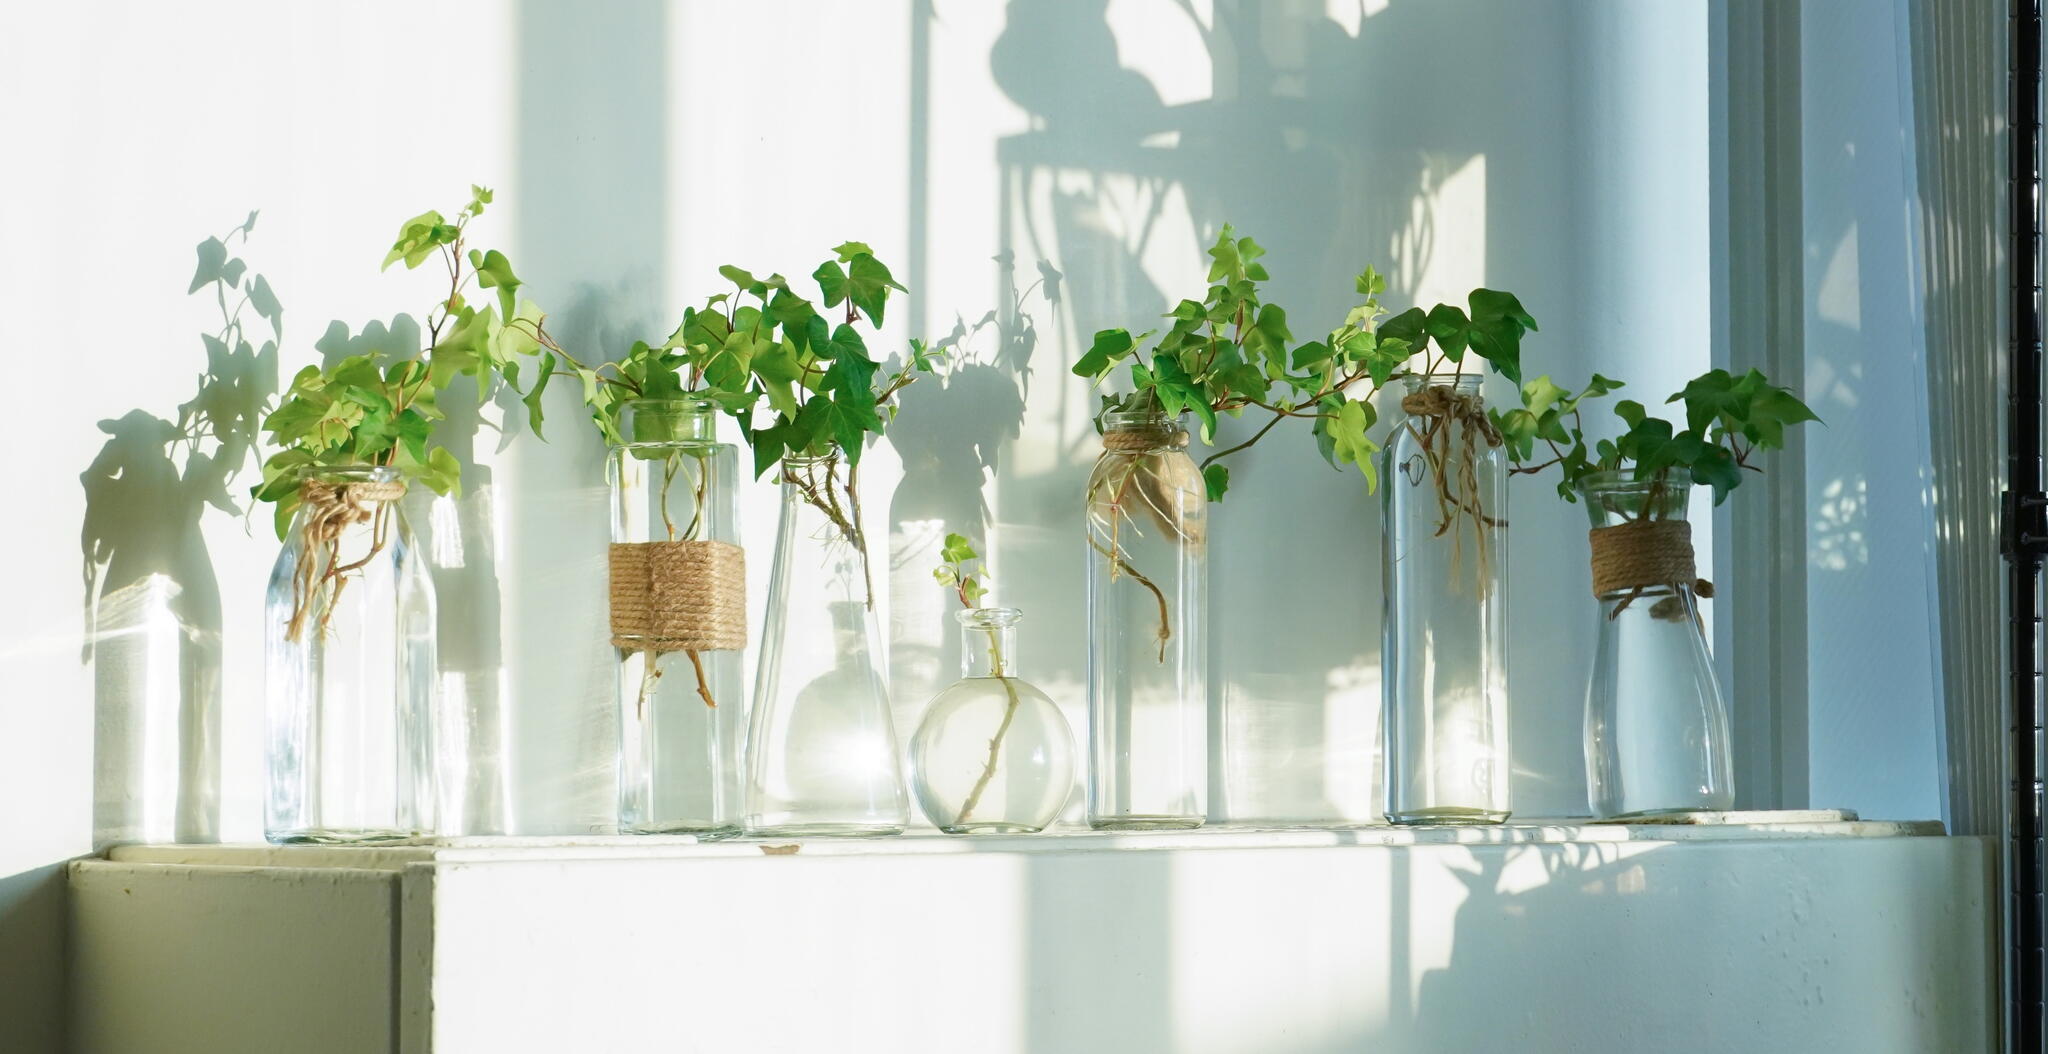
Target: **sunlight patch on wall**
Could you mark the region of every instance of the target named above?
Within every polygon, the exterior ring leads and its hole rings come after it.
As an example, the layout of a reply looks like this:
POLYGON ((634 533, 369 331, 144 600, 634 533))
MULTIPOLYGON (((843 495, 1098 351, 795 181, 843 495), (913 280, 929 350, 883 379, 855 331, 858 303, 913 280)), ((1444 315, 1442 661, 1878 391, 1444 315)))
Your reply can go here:
POLYGON ((1116 40, 1120 64, 1150 80, 1163 104, 1172 105, 1209 99, 1213 93, 1213 63, 1203 30, 1214 24, 1213 4, 1207 0, 1197 0, 1184 6, 1171 0, 1110 0, 1105 17, 1116 40))
POLYGON ((1485 284, 1487 252, 1487 167, 1485 154, 1476 154, 1455 170, 1437 180, 1425 173, 1423 193, 1412 205, 1411 221, 1407 231, 1396 239, 1396 257, 1414 265, 1413 303, 1421 304, 1443 302, 1463 305, 1470 290, 1485 284))
POLYGON ((1857 225, 1852 222, 1835 247, 1824 270, 1815 302, 1817 312, 1821 319, 1838 324, 1852 331, 1860 330, 1861 324, 1860 287, 1857 225))

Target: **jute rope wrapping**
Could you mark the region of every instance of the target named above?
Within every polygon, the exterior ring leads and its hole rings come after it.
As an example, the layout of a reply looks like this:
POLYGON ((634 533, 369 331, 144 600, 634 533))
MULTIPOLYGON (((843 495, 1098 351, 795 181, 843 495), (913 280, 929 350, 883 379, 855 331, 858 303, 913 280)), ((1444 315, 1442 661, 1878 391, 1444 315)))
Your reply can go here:
POLYGON ((612 544, 609 548, 610 625, 613 644, 621 649, 650 652, 744 650, 747 640, 744 552, 739 546, 720 541, 662 541, 612 544))
POLYGON ((1672 622, 1684 619, 1684 607, 1676 592, 1688 588, 1698 596, 1711 597, 1714 591, 1710 582, 1698 578, 1689 523, 1682 520, 1648 520, 1591 529, 1589 533, 1592 586, 1596 599, 1627 593, 1609 617, 1616 617, 1648 588, 1672 588, 1674 595, 1662 599, 1652 608, 1651 617, 1672 622))
POLYGON ((383 514, 385 505, 403 498, 407 485, 401 480, 372 480, 335 484, 309 478, 300 485, 302 551, 294 574, 294 608, 287 624, 287 640, 297 641, 303 633, 315 593, 322 580, 334 580, 335 590, 319 620, 322 630, 326 627, 346 581, 345 575, 366 565, 388 543, 389 517, 383 514), (349 527, 374 521, 370 548, 360 559, 342 565, 338 548, 340 539, 349 527), (315 557, 324 553, 324 561, 315 557))
POLYGON ((1480 445, 1493 449, 1502 445, 1502 436, 1487 415, 1479 395, 1461 393, 1447 385, 1430 385, 1408 393, 1399 404, 1412 421, 1428 422, 1415 432, 1429 464, 1440 514, 1436 535, 1452 534, 1453 552, 1451 566, 1454 572, 1462 561, 1464 532, 1458 521, 1469 520, 1477 556, 1475 583, 1482 598, 1490 588, 1490 556, 1486 535, 1491 528, 1504 528, 1507 522, 1494 516, 1482 507, 1478 477, 1480 445))

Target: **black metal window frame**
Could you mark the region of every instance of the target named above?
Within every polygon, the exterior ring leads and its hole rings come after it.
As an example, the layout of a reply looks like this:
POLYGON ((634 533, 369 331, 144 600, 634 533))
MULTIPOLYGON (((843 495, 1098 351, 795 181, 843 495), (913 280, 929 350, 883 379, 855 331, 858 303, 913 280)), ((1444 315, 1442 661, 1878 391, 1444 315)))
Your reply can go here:
POLYGON ((2007 470, 2002 547, 2008 564, 2009 759, 2011 796, 2008 823, 2008 952, 2006 978, 2008 1050, 2041 1053, 2048 993, 2044 993, 2043 873, 2042 694, 2040 659, 2042 559, 2048 551, 2048 496, 2043 493, 2040 122, 2042 69, 2040 0, 2012 0, 2009 135, 2010 326, 2007 353, 2007 470))

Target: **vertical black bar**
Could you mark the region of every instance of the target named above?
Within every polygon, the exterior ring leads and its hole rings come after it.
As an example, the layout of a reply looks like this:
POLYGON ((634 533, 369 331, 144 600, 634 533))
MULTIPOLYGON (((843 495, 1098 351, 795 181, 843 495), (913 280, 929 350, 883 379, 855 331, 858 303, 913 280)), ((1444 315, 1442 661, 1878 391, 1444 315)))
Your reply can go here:
POLYGON ((2010 727, 2011 805, 2009 820, 2010 941, 2008 1037, 2011 1051, 2038 1054, 2043 1051, 2044 993, 2042 874, 2041 711, 2038 636, 2042 530, 2042 365, 2040 283, 2040 148, 2041 24, 2040 0, 2012 0, 2010 31, 2010 328, 2008 368, 2008 471, 2003 545, 2009 564, 2008 653, 2012 715, 2010 727))

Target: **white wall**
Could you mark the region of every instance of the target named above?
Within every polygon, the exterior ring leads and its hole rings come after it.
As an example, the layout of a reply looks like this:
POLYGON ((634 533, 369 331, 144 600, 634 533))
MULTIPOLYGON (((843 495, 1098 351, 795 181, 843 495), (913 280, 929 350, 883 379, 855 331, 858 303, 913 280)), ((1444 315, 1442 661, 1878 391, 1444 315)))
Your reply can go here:
MULTIPOLYGON (((1572 384, 1594 369, 1633 377, 1656 398, 1708 361, 1707 55, 1704 5, 1070 1, 1043 3, 518 3, 292 5, 253 3, 46 5, 0 37, 0 136, 13 160, 0 171, 0 317, 23 374, 13 404, 17 513, 0 532, 14 558, 0 625, 0 1017, 51 1043, 61 905, 51 867, 148 811, 176 827, 125 751, 147 741, 184 802, 186 831, 237 841, 259 837, 260 595, 275 546, 266 524, 206 503, 242 504, 247 469, 219 491, 133 417, 118 445, 101 426, 135 412, 170 421, 193 395, 217 308, 186 292, 197 243, 262 210, 246 256, 283 303, 282 374, 318 359, 322 333, 424 308, 431 278, 375 271, 396 222, 427 207, 453 208, 473 180, 500 192, 480 231, 508 251, 564 341, 599 355, 667 330, 725 262, 803 274, 839 239, 868 239, 913 290, 883 345, 1002 311, 949 381, 917 384, 869 482, 890 523, 889 636, 903 732, 957 660, 943 605, 926 574, 932 540, 948 529, 986 537, 1005 601, 1023 606, 1026 673, 1075 704, 1083 672, 1077 506, 1092 446, 1089 398, 1065 367, 1094 328, 1145 323, 1202 280, 1201 246, 1225 220, 1268 245, 1275 289, 1304 333, 1340 316, 1364 263, 1392 272, 1395 304, 1458 298, 1478 283, 1515 290, 1543 325, 1526 354, 1572 384), (97 615, 82 617, 81 524, 114 549, 97 615), (110 450, 125 472, 88 499, 79 475, 110 450), (1056 307, 1031 286, 1041 260, 1065 274, 1056 307)), ((1218 806, 1241 818, 1372 817, 1380 602, 1376 498, 1322 465, 1306 435, 1277 433, 1239 462, 1212 553, 1212 677, 1219 690, 1218 806)), ((462 544, 441 560, 445 679, 500 716, 511 795, 503 826, 523 832, 583 831, 609 820, 611 731, 599 595, 604 524, 598 445, 559 387, 546 446, 487 409, 465 446, 472 489, 421 526, 462 544)), ((1517 812, 1548 816, 1584 810, 1578 723, 1593 613, 1585 588, 1581 513, 1534 483, 1515 495, 1513 691, 1517 812)), ((772 492, 748 495, 746 529, 763 558, 772 537, 772 492)))

